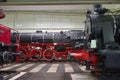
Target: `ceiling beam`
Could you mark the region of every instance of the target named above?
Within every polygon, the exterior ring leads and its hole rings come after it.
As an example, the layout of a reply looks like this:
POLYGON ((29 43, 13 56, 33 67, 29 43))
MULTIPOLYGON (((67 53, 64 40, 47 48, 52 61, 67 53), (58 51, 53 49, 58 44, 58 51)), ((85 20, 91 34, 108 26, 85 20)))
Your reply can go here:
MULTIPOLYGON (((28 6, 24 5, 23 6, 21 5, 20 5, 16 6, 18 5, 14 6, 16 5, 10 6, 11 5, 7 6, 9 5, 5 6, 1 6, 0 4, 0 9, 2 9, 6 11, 15 11, 13 10, 18 11, 36 11, 45 10, 43 11, 48 10, 80 10, 93 9, 93 5, 91 4, 92 5, 88 4, 90 5, 26 5, 28 6)), ((110 9, 115 9, 120 8, 120 5, 118 4, 103 4, 102 6, 107 8, 110 9)))
POLYGON ((118 0, 119 1, 116 0, 114 1, 52 1, 46 2, 48 1, 44 2, 0 2, 0 5, 80 5, 83 4, 81 5, 85 4, 83 5, 94 4, 120 4, 120 1, 118 0))

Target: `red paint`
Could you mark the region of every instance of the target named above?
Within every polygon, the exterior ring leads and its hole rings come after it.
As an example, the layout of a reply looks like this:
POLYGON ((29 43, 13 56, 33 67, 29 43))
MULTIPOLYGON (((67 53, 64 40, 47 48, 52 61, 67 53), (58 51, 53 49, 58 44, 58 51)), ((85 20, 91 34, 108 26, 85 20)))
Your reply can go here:
POLYGON ((4 42, 4 44, 10 44, 11 43, 10 41, 11 39, 10 40, 11 36, 10 33, 11 35, 11 28, 5 26, 1 24, 0 25, 0 42, 4 42))
POLYGON ((96 70, 95 71, 96 76, 98 74, 97 70, 97 66, 98 60, 99 59, 97 55, 96 54, 97 52, 93 50, 94 51, 85 50, 81 50, 75 53, 71 53, 73 56, 73 58, 79 60, 81 64, 82 64, 86 65, 86 68, 90 70, 92 69, 96 70), (87 65, 86 63, 86 61, 89 61, 87 65))
POLYGON ((60 46, 58 45, 62 46, 60 45, 66 46, 66 50, 63 52, 58 52, 55 50, 55 46, 54 43, 37 43, 31 42, 33 43, 20 43, 19 46, 20 44, 19 49, 23 52, 23 56, 25 56, 19 59, 23 61, 27 59, 30 60, 31 60, 31 56, 35 55, 35 53, 31 50, 34 50, 38 48, 39 53, 40 52, 39 56, 40 54, 41 58, 40 60, 45 60, 49 61, 54 59, 57 60, 68 60, 68 53, 80 51, 78 50, 73 47, 68 46, 68 43, 59 43, 56 45, 60 46))

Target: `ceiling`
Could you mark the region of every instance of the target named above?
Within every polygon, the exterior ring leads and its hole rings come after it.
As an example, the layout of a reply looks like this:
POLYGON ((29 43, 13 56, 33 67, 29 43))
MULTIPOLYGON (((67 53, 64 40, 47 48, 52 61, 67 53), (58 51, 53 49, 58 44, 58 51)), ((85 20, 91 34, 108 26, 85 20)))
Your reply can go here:
POLYGON ((0 2, 0 9, 3 9, 5 11, 41 11, 49 13, 73 13, 73 14, 75 13, 76 14, 85 13, 87 9, 93 10, 93 4, 102 4, 102 6, 107 8, 110 9, 120 9, 120 0, 7 0, 7 2, 0 2))
POLYGON ((120 4, 120 0, 4 0, 7 2, 0 2, 0 5, 75 5, 78 4, 76 5, 81 4, 120 4))

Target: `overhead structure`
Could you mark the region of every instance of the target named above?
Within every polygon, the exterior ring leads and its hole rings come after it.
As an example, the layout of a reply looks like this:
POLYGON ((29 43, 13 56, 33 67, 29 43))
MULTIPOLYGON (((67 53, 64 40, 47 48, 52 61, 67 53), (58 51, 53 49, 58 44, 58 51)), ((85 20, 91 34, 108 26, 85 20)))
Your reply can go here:
POLYGON ((119 0, 113 0, 115 1, 111 0, 73 0, 75 1, 71 0, 59 0, 61 1, 57 0, 33 0, 35 1, 31 0, 2 0, 0 1, 4 3, 0 3, 2 5, 70 5, 83 4, 116 4, 120 3, 119 0))

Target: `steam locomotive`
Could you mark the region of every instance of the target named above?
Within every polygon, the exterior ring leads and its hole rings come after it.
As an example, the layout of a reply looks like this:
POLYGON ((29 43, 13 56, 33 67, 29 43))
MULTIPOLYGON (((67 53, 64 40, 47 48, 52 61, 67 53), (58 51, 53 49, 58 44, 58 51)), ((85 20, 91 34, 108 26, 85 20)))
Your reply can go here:
MULTIPOLYGON (((79 44, 83 43, 85 38, 84 36, 84 32, 81 30, 73 30, 69 31, 66 31, 62 32, 64 31, 58 32, 48 32, 36 31, 36 33, 19 33, 19 47, 20 51, 24 52, 23 53, 23 57, 22 55, 19 59, 22 61, 27 60, 34 60, 36 61, 41 60, 45 60, 50 61, 54 59, 57 60, 67 60, 68 58, 68 53, 71 51, 76 51, 77 49, 76 45, 77 46, 79 46, 79 44)), ((12 34, 11 38, 11 42, 15 43, 16 39, 16 33, 12 33, 11 36, 12 34)))
POLYGON ((101 5, 95 5, 94 8, 94 13, 93 13, 89 10, 87 11, 85 23, 85 33, 87 45, 86 44, 87 48, 86 49, 82 49, 79 51, 75 53, 69 53, 69 56, 72 58, 77 59, 81 62, 80 63, 86 66, 86 69, 91 70, 92 73, 99 77, 100 80, 119 80, 120 66, 120 47, 119 43, 120 43, 119 39, 120 35, 119 36, 120 22, 120 15, 112 15, 106 12, 110 11, 104 7, 103 9, 101 5))
MULTIPOLYGON (((10 40, 10 35, 11 37, 10 33, 12 29, 1 24, 0 25, 0 65, 2 66, 4 64, 11 62, 16 61, 16 59, 19 55, 20 56, 21 53, 17 50, 18 46, 17 44, 19 43, 12 44, 10 40)), ((0 12, 0 19, 4 18, 5 16, 3 12, 2 11, 1 9, 0 12)))

